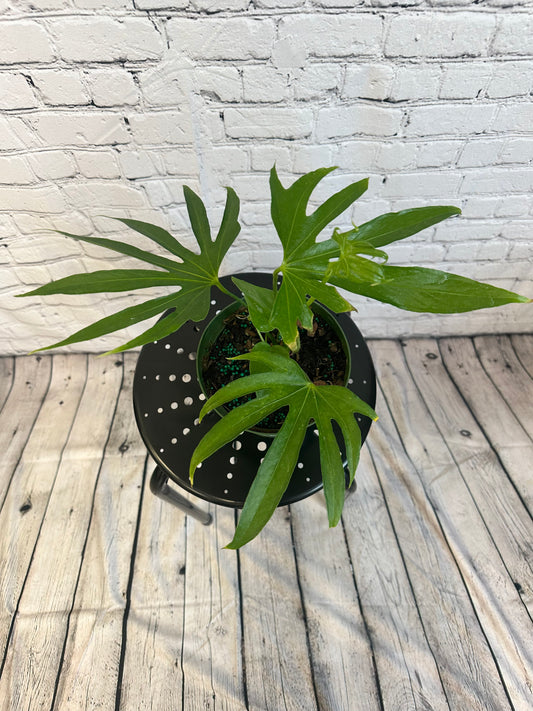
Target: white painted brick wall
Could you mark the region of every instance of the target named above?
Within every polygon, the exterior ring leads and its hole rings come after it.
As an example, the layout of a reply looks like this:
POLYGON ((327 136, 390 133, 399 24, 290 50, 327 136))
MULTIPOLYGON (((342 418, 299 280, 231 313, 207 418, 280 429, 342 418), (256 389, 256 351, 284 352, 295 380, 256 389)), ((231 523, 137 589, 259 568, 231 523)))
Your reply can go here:
MULTIPOLYGON (((0 0, 0 295, 0 353, 22 353, 65 336, 89 322, 142 299, 142 293, 18 300, 14 295, 46 281, 80 271, 136 266, 136 261, 52 234, 54 229, 124 238, 127 232, 101 215, 128 216, 164 225, 193 247, 181 190, 184 183, 201 192, 214 222, 221 219, 226 185, 232 185, 242 197, 242 234, 225 262, 225 272, 276 267, 281 255, 269 215, 268 171, 275 161, 284 181, 323 165, 340 167, 316 192, 321 198, 361 177, 370 176, 370 188, 339 226, 362 222, 382 212, 429 204, 457 204, 464 215, 390 248, 391 262, 444 268, 533 296, 533 102, 533 21, 530 0, 489 0, 474 5, 470 0, 271 0, 69 0, 0 0)), ((360 298, 357 322, 370 337, 532 331, 533 317, 530 306, 513 306, 455 316, 412 314, 360 298)), ((137 330, 73 348, 99 350, 117 345, 137 330)), ((146 246, 142 239, 130 233, 133 243, 146 246)))

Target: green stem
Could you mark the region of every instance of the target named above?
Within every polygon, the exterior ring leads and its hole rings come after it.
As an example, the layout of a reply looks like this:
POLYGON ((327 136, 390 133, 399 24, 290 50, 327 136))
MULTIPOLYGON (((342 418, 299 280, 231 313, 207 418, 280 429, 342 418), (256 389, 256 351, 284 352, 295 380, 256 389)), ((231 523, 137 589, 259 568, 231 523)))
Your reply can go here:
POLYGON ((273 273, 273 279, 272 288, 274 293, 277 293, 278 288, 277 287, 277 278, 282 269, 282 265, 281 267, 276 268, 273 273))
POLYGON ((236 301, 242 301, 242 299, 233 293, 223 286, 219 280, 215 283, 215 284, 223 293, 229 296, 236 301))

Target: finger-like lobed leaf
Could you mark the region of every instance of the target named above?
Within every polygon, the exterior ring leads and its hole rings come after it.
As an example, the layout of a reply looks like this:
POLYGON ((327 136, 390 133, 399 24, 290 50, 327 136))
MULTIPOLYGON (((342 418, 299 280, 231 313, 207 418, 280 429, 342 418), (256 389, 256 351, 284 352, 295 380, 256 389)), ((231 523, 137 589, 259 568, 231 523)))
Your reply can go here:
POLYGON ((111 351, 116 352, 144 344, 168 334, 182 326, 187 320, 200 321, 208 314, 211 288, 214 284, 224 290, 217 276, 221 261, 241 229, 238 221, 239 201, 234 191, 228 187, 224 215, 215 242, 211 240, 210 230, 205 209, 201 200, 191 189, 184 188, 193 230, 200 246, 200 255, 196 254, 183 246, 165 230, 155 225, 130 219, 118 219, 122 223, 160 245, 183 261, 178 262, 150 253, 119 241, 73 235, 66 233, 61 234, 117 251, 163 268, 167 271, 145 270, 109 270, 71 276, 50 283, 21 296, 126 291, 156 286, 181 286, 179 293, 160 299, 154 299, 100 320, 58 343, 40 350, 98 337, 154 316, 170 307, 175 308, 173 314, 122 346, 111 351))
POLYGON ((392 304, 402 309, 418 312, 443 313, 457 313, 498 306, 510 303, 525 303, 531 300, 513 292, 457 275, 433 269, 418 267, 402 267, 382 265, 384 278, 382 282, 371 284, 361 283, 348 274, 338 274, 331 278, 332 282, 340 287, 383 302, 392 304))
POLYGON ((430 207, 413 208, 397 212, 387 213, 377 217, 367 222, 355 229, 354 233, 357 239, 368 241, 373 247, 380 247, 416 234, 422 230, 454 215, 460 214, 462 210, 453 206, 428 206, 430 207))
POLYGON ((297 321, 307 328, 312 318, 311 312, 306 304, 307 298, 317 299, 336 312, 350 311, 353 307, 330 285, 323 283, 329 260, 340 252, 331 239, 326 246, 315 241, 322 230, 350 206, 367 188, 369 182, 365 179, 349 185, 329 198, 311 214, 307 214, 308 202, 313 191, 320 181, 334 169, 328 168, 316 170, 301 177, 287 189, 282 186, 274 166, 270 177, 272 218, 284 249, 283 263, 279 269, 283 275, 283 282, 277 292, 271 318, 272 325, 280 331, 283 339, 293 351, 297 346, 297 321))
POLYGON ((261 364, 265 371, 233 381, 215 393, 203 406, 201 416, 225 403, 249 393, 258 392, 260 396, 235 408, 217 422, 202 439, 193 453, 189 471, 191 478, 199 463, 239 435, 242 430, 255 425, 267 415, 287 404, 289 412, 282 426, 276 435, 260 467, 246 500, 234 538, 228 547, 235 548, 245 544, 258 534, 270 517, 284 493, 296 464, 307 426, 314 420, 318 429, 321 463, 330 525, 335 525, 340 517, 344 500, 344 471, 339 452, 339 445, 331 427, 334 420, 339 425, 346 444, 348 466, 352 479, 357 465, 361 439, 359 429, 354 417, 355 412, 377 419, 374 410, 349 390, 340 386, 314 385, 296 362, 285 351, 262 342, 256 345, 251 352, 235 358, 261 364), (342 497, 340 484, 342 478, 342 497))
POLYGON ((92 293, 126 291, 158 286, 180 285, 177 275, 166 272, 158 272, 154 270, 132 270, 104 270, 91 273, 81 273, 53 281, 21 296, 63 294, 78 295, 92 293))

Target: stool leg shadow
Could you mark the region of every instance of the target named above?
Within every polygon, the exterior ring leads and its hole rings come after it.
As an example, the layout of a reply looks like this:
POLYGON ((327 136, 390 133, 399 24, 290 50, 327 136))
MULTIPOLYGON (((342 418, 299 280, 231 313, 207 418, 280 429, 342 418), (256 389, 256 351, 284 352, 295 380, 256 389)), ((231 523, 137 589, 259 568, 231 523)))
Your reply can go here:
POLYGON ((151 492, 164 501, 173 505, 190 516, 198 520, 205 525, 212 524, 212 518, 211 514, 197 507, 186 498, 180 494, 168 485, 168 476, 157 466, 153 472, 150 481, 151 492))

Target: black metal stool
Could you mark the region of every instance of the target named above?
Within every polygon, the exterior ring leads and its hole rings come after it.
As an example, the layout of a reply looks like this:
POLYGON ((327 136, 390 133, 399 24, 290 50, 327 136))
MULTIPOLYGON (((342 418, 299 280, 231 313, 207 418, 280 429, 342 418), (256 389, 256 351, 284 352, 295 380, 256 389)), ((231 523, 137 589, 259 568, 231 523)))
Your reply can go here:
MULTIPOLYGON (((196 353, 203 330, 216 313, 231 303, 231 298, 218 291, 205 320, 199 323, 190 322, 166 338, 143 346, 136 367, 133 390, 134 411, 141 436, 156 465, 150 484, 153 493, 206 524, 210 523, 211 517, 168 485, 169 479, 182 488, 207 501, 234 508, 242 508, 259 465, 273 439, 258 433, 246 432, 214 454, 196 470, 194 488, 189 483, 188 470, 190 458, 199 441, 220 415, 212 412, 199 422, 199 413, 205 399, 196 377, 196 353)), ((352 364, 348 387, 371 406, 375 406, 376 390, 375 373, 371 357, 363 337, 349 316, 341 313, 337 318, 345 333, 350 348, 352 364)), ((307 432, 293 476, 279 505, 287 505, 309 496, 322 488, 318 439, 315 431, 311 426, 307 432)), ((271 274, 254 272, 237 275, 260 286, 271 287, 271 274)), ((364 442, 372 421, 367 417, 357 416, 364 442)), ((220 279, 225 287, 237 293, 230 276, 220 279)))

